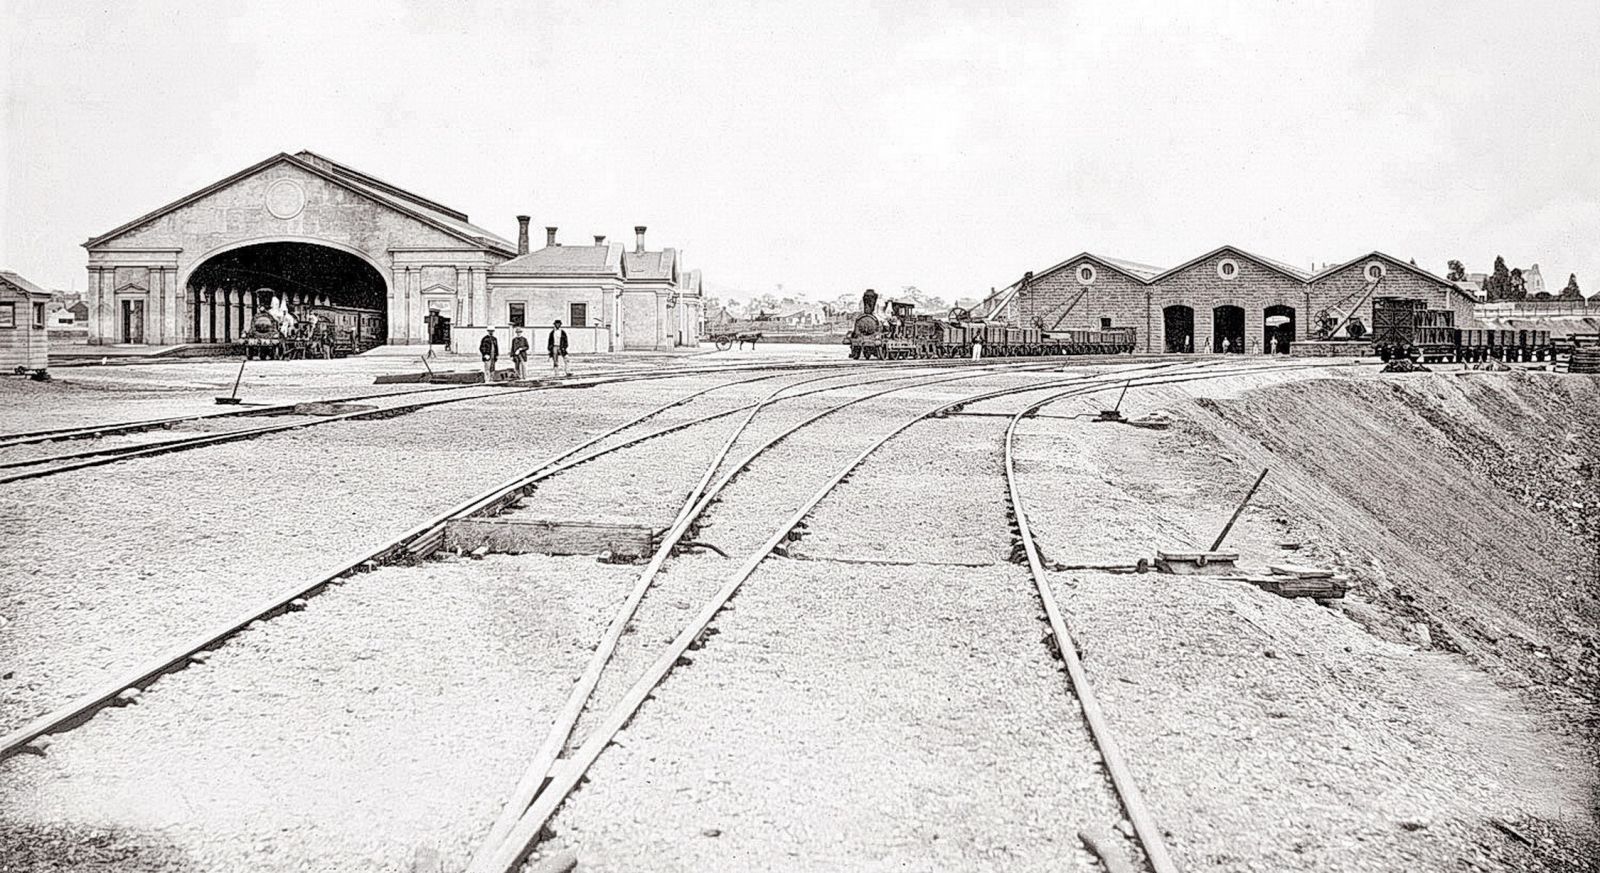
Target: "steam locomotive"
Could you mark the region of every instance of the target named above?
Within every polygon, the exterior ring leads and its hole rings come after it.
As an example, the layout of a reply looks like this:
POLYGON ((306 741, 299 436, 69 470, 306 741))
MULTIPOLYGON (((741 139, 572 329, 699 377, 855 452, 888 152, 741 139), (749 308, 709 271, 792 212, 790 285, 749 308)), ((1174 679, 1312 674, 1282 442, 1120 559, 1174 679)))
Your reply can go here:
POLYGON ((913 313, 914 303, 890 300, 885 316, 876 314, 871 305, 857 317, 845 341, 850 347, 850 359, 956 358, 973 356, 975 347, 983 357, 1117 354, 1134 352, 1138 335, 1133 327, 1092 330, 1046 331, 1040 328, 1021 328, 972 320, 969 312, 957 307, 945 318, 913 313))
POLYGON ((298 314, 285 311, 279 315, 264 309, 253 316, 249 329, 240 337, 247 358, 274 359, 301 358, 331 358, 364 352, 384 342, 384 315, 381 310, 332 306, 302 307, 298 314))

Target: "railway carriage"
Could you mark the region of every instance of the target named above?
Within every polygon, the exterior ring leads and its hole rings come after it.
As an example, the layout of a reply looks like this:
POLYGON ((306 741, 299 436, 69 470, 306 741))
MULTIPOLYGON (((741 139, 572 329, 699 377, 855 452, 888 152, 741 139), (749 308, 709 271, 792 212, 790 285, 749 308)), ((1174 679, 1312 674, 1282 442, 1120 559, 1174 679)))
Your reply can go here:
POLYGON ((998 357, 1119 354, 1134 352, 1138 336, 1134 328, 1054 331, 967 320, 965 311, 956 310, 947 318, 914 314, 911 304, 895 301, 890 303, 887 317, 868 312, 858 315, 845 341, 850 346, 852 359, 958 358, 972 356, 975 347, 983 357, 998 357))
POLYGON ((384 342, 384 314, 378 310, 350 307, 318 306, 303 308, 298 316, 279 316, 264 310, 253 317, 250 327, 241 338, 247 358, 275 359, 296 358, 330 358, 362 353, 384 342))
POLYGON ((1413 298, 1378 297, 1373 300, 1373 327, 1372 342, 1374 353, 1383 361, 1404 358, 1425 362, 1531 361, 1554 360, 1555 349, 1548 330, 1464 328, 1455 325, 1453 311, 1429 309, 1425 301, 1413 298))

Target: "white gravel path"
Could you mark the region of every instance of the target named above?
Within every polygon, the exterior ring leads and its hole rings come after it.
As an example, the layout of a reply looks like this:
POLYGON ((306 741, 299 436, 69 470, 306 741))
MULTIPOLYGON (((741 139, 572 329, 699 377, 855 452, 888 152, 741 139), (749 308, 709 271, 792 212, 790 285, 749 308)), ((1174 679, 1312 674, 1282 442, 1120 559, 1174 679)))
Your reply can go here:
MULTIPOLYGON (((670 678, 590 772, 590 782, 565 805, 551 825, 557 837, 541 850, 575 849, 586 870, 948 870, 1095 869, 1077 836, 1079 827, 1109 833, 1121 818, 1059 667, 1040 640, 1044 629, 1025 571, 1001 563, 982 568, 865 565, 769 559, 715 622, 716 635, 670 678)), ((999 430, 993 420, 953 419, 926 423, 889 442, 870 472, 852 478, 825 502, 796 550, 828 549, 865 557, 884 542, 903 544, 909 555, 941 553, 950 529, 971 524, 970 555, 993 555, 1007 548, 1001 473, 992 456, 999 430), (992 458, 960 477, 921 479, 920 495, 898 488, 940 449, 976 453, 987 445, 992 458)), ((848 460, 849 450, 824 462, 814 445, 807 450, 822 479, 848 460)))
POLYGON ((0 803, 11 823, 105 822, 157 846, 174 846, 196 870, 404 870, 418 847, 433 850, 458 870, 493 816, 630 581, 631 568, 602 565, 589 558, 520 556, 430 563, 419 568, 389 568, 355 578, 311 602, 309 607, 248 630, 205 663, 161 680, 135 705, 103 714, 78 730, 60 735, 45 758, 23 755, 0 764, 0 803))
MULTIPOLYGON (((1374 638, 1342 613, 1307 600, 1283 600, 1240 584, 1184 576, 1053 573, 1055 589, 1114 728, 1182 868, 1191 871, 1256 871, 1512 869, 1528 860, 1488 820, 1539 818, 1578 824, 1593 784, 1581 753, 1543 730, 1520 702, 1456 658, 1374 638)), ((1128 564, 1159 549, 1208 547, 1258 469, 1185 425, 1181 417, 1173 431, 1149 432, 1098 424, 1035 418, 1019 428, 1018 459, 1031 523, 1046 555, 1063 562, 1128 564)), ((1339 555, 1308 519, 1300 484, 1282 493, 1270 478, 1226 542, 1250 571, 1278 561, 1331 565, 1339 555)), ((1228 395, 1281 380, 1251 377, 1144 391, 1139 404, 1182 411, 1193 396, 1228 395)))
POLYGON ((609 387, 602 405, 590 391, 556 391, 489 397, 383 421, 349 422, 18 483, 0 493, 0 515, 11 534, 0 547, 0 618, 0 675, 0 729, 8 729, 95 686, 109 675, 301 580, 327 571, 596 432, 659 405, 663 386, 642 383, 609 387))

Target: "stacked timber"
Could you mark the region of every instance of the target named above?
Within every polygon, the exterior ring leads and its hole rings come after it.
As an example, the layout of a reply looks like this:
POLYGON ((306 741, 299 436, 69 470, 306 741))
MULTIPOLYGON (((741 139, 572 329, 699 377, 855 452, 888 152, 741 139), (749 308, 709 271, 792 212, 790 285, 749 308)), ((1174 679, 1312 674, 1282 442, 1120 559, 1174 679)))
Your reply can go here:
POLYGON ((1349 591, 1348 577, 1336 575, 1331 569, 1290 564, 1269 564, 1270 575, 1248 577, 1245 581, 1264 591, 1284 597, 1342 598, 1349 591))

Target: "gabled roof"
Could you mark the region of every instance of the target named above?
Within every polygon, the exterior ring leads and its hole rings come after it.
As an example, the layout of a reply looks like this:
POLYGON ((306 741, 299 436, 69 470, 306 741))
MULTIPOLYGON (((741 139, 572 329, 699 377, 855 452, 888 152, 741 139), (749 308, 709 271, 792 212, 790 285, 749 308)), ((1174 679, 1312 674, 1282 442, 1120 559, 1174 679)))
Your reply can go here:
POLYGON ((1310 277, 1308 273, 1288 264, 1250 253, 1231 245, 1224 245, 1213 250, 1151 277, 1150 281, 1154 283, 1185 270, 1199 263, 1226 253, 1249 260, 1298 282, 1306 282, 1310 277))
POLYGON ((1147 283, 1155 276, 1161 272, 1161 268, 1127 260, 1106 257, 1083 251, 1035 275, 1035 281, 1083 260, 1088 260, 1126 276, 1141 283, 1147 283))
POLYGON ((1453 287, 1454 283, 1408 262, 1377 250, 1372 251, 1338 265, 1325 268, 1309 278, 1314 283, 1336 273, 1361 263, 1376 259, 1382 260, 1392 265, 1416 274, 1439 285, 1453 287))
POLYGON ((622 276, 622 246, 619 242, 604 245, 572 246, 560 245, 548 246, 488 268, 491 275, 569 275, 622 276))
POLYGON ((302 151, 299 155, 277 154, 83 243, 85 248, 92 248, 126 232, 216 192, 279 163, 287 163, 336 185, 355 192, 464 241, 509 255, 516 251, 513 244, 491 232, 468 222, 465 214, 448 208, 308 151, 302 151))
POLYGON ((1395 267, 1412 273, 1441 287, 1458 293, 1470 299, 1476 299, 1472 291, 1463 288, 1459 285, 1408 262, 1377 250, 1368 253, 1338 265, 1327 268, 1312 276, 1309 280, 1313 284, 1327 277, 1356 265, 1375 259, 1381 260, 1395 267))
POLYGON ((669 248, 659 251, 627 251, 623 253, 623 271, 626 278, 642 280, 672 280, 675 274, 677 253, 675 249, 669 248))
POLYGON ((0 279, 22 291, 30 295, 50 296, 50 292, 36 285, 13 271, 0 270, 0 279))

